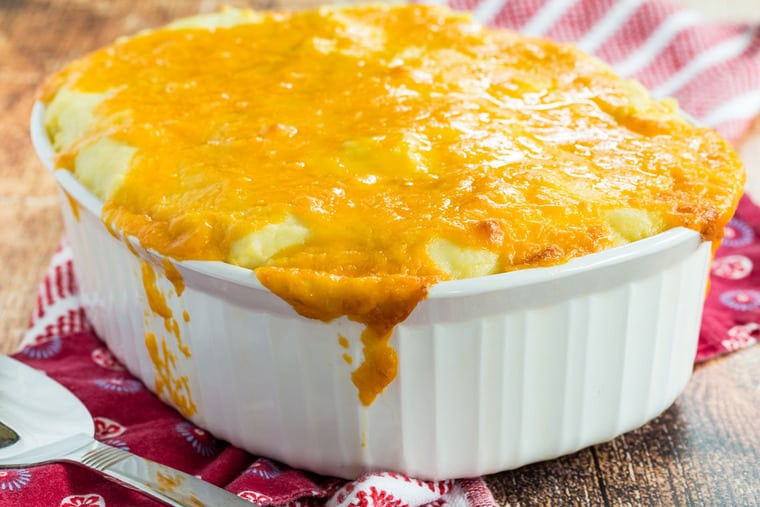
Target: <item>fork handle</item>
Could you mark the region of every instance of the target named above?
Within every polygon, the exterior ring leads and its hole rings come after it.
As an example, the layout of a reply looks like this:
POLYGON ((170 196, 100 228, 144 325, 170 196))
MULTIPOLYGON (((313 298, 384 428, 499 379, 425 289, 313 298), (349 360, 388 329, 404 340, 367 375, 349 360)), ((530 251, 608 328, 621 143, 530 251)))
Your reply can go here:
POLYGON ((67 457, 66 461, 81 465, 94 470, 123 485, 143 493, 170 506, 183 507, 217 506, 244 507, 251 507, 251 503, 223 489, 188 474, 135 455, 129 452, 93 440, 87 447, 74 454, 67 457))

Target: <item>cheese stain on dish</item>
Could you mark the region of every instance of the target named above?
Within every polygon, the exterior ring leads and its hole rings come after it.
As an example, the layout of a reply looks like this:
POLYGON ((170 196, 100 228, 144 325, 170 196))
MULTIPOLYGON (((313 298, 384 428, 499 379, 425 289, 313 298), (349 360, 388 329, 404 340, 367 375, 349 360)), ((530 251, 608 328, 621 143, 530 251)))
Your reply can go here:
POLYGON ((175 290, 176 296, 181 296, 183 292, 185 287, 183 279, 181 274, 173 263, 168 259, 164 258, 162 262, 162 266, 165 274, 167 278, 173 286, 175 290))
MULTIPOLYGON (((118 232, 112 223, 104 220, 103 222, 104 226, 109 234, 115 239, 120 240, 122 239, 122 235, 118 232)), ((131 247, 133 246, 127 242, 129 241, 125 239, 126 244, 127 244, 131 247)), ((134 253, 133 247, 128 249, 134 253)))
MULTIPOLYGON (((143 285, 148 303, 152 312, 163 319, 166 331, 171 333, 175 336, 178 348, 183 355, 187 358, 191 357, 191 353, 188 347, 182 340, 178 322, 174 317, 165 297, 157 285, 156 273, 151 264, 147 261, 140 259, 141 266, 143 285)), ((168 260, 163 263, 165 270, 169 265, 170 269, 166 276, 171 283, 180 294, 185 287, 180 274, 172 264, 168 260)))
POLYGON ((62 190, 66 198, 71 210, 73 216, 77 222, 81 222, 79 203, 70 195, 68 191, 62 190))
MULTIPOLYGON (((350 347, 350 343, 348 339, 344 336, 342 334, 338 334, 338 342, 340 346, 344 349, 348 349, 350 347)), ((344 362, 348 365, 353 365, 353 358, 348 352, 344 352, 341 356, 344 362)))
POLYGON ((155 390, 157 395, 174 406, 186 417, 192 417, 197 411, 197 407, 194 402, 190 391, 188 377, 184 375, 176 375, 176 357, 168 347, 165 338, 158 339, 154 333, 145 332, 145 345, 154 368, 155 380, 155 390))
POLYGON ((163 294, 157 286, 156 274, 153 268, 149 262, 144 260, 140 260, 143 285, 149 306, 153 313, 165 319, 172 319, 172 313, 163 294))
MULTIPOLYGON (((177 374, 178 358, 170 348, 165 337, 157 337, 155 333, 148 331, 145 334, 145 346, 154 368, 155 391, 158 396, 173 405, 186 417, 190 417, 197 412, 197 407, 194 401, 190 390, 188 376, 177 374)), ((190 349, 183 341, 178 320, 174 318, 171 308, 168 303, 166 297, 157 284, 157 274, 150 262, 140 258, 142 281, 150 312, 146 311, 146 326, 150 327, 150 313, 162 319, 166 333, 173 336, 176 348, 182 356, 189 359, 192 355, 190 349)), ((165 260, 163 263, 164 275, 173 288, 177 297, 185 290, 181 275, 171 261, 165 260)), ((182 315, 186 323, 189 319, 189 314, 185 310, 182 315)))
POLYGON ((124 238, 123 242, 126 247, 135 257, 139 259, 140 255, 136 248, 128 238, 124 238))

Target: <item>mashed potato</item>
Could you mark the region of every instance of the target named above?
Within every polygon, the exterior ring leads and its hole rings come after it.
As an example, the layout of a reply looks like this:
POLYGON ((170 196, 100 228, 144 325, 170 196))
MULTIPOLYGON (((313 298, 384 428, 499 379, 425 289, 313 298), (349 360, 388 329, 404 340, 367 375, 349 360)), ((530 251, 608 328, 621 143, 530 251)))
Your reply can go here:
POLYGON ((680 226, 692 228, 717 245, 740 197, 744 171, 733 149, 714 132, 686 122, 672 100, 654 101, 639 84, 619 78, 607 65, 571 46, 483 27, 466 15, 442 7, 369 5, 294 12, 227 11, 184 20, 119 41, 76 62, 51 78, 42 91, 47 131, 58 153, 57 167, 68 170, 104 202, 103 219, 114 231, 137 238, 143 246, 177 259, 219 260, 253 269, 260 281, 306 316, 328 320, 343 315, 367 325, 365 360, 353 373, 367 403, 393 374, 392 354, 383 347, 392 331, 437 282, 561 263, 680 226))

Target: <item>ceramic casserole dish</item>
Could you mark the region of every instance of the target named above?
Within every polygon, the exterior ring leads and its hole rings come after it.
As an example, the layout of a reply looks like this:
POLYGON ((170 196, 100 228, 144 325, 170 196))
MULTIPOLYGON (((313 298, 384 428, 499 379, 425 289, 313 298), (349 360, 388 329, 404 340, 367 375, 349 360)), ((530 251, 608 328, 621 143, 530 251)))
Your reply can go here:
MULTIPOLYGON (((184 376, 198 410, 191 420, 218 436, 254 453, 325 474, 351 478, 367 470, 390 469, 429 479, 475 476, 552 458, 607 440, 644 424, 664 411, 683 390, 692 372, 711 251, 695 232, 680 228, 625 246, 593 254, 559 266, 439 283, 396 330, 390 341, 400 357, 398 377, 370 407, 362 406, 349 379, 352 368, 341 359, 345 350, 335 341, 338 333, 350 339, 349 354, 361 355, 360 325, 343 319, 327 323, 305 318, 258 283, 246 269, 217 262, 187 261, 174 263, 186 286, 180 296, 162 271, 165 258, 134 245, 139 257, 107 230, 100 218, 101 203, 67 171, 53 172, 59 185, 67 237, 72 249, 80 291, 93 327, 115 355, 151 389, 155 384, 155 369, 142 338, 146 332, 164 333, 163 319, 144 319, 145 297, 139 259, 149 259, 158 274, 157 287, 173 296, 166 299, 174 314, 189 313, 193 320, 180 323, 182 339, 193 355, 186 359, 171 341, 178 377, 184 376)), ((32 138, 41 160, 51 169, 53 151, 41 121, 43 105, 37 104, 32 117, 32 138)))
POLYGON ((555 265, 435 283, 407 317, 395 326, 388 342, 398 357, 398 373, 370 404, 360 400, 351 376, 364 352, 363 325, 344 316, 324 321, 305 317, 259 282, 250 269, 215 260, 176 260, 103 223, 103 203, 68 170, 56 170, 55 151, 44 125, 45 104, 37 102, 31 115, 31 135, 36 151, 58 183, 67 238, 71 246, 80 292, 90 323, 119 360, 149 388, 199 426, 245 450, 319 473, 352 479, 370 470, 393 470, 428 480, 477 476, 560 456, 613 438, 646 423, 670 406, 688 382, 694 360, 713 244, 691 229, 676 227, 650 237, 555 265))

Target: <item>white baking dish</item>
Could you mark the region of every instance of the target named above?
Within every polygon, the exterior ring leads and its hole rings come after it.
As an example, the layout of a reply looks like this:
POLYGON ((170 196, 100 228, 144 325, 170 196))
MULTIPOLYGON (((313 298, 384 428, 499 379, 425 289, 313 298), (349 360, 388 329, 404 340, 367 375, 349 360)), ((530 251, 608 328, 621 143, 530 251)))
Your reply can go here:
MULTIPOLYGON (((187 359, 179 353, 174 340, 167 340, 177 358, 177 374, 186 375, 197 410, 192 421, 247 451, 320 473, 352 478, 367 470, 394 470, 429 479, 477 476, 559 456, 612 438, 644 424, 665 410, 685 387, 692 370, 705 291, 711 247, 695 232, 680 228, 635 243, 571 261, 565 265, 442 283, 431 288, 429 295, 395 331, 390 342, 399 355, 399 375, 369 408, 360 403, 349 373, 354 369, 341 356, 361 359, 360 325, 344 319, 326 323, 301 317, 290 306, 261 286, 252 271, 218 262, 177 262, 186 287, 179 297, 163 274, 157 281, 175 315, 188 311, 189 323, 179 318, 181 337, 193 354, 187 359), (338 344, 338 333, 350 339, 348 349, 338 344)), ((82 296, 92 325, 118 358, 151 389, 155 390, 154 368, 145 345, 144 333, 165 334, 163 319, 146 316, 147 303, 138 257, 120 240, 111 235, 100 220, 101 203, 66 171, 53 171, 59 185, 76 202, 79 218, 62 192, 62 210, 82 296)), ((36 104, 32 114, 31 136, 42 163, 51 169, 53 151, 42 125, 43 105, 36 104)), ((137 248, 141 256, 160 266, 161 257, 137 248)))

